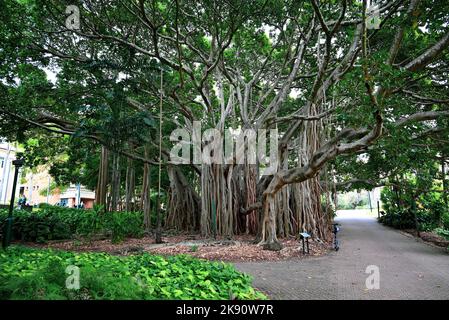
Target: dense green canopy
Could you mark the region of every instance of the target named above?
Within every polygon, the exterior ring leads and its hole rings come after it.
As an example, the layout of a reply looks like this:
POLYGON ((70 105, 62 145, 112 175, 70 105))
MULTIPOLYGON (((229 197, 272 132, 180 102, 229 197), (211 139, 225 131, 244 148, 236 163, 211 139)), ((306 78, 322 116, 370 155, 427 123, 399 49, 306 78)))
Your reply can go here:
POLYGON ((162 119, 163 188, 170 194, 167 200, 167 226, 200 229, 205 236, 216 232, 229 235, 247 230, 256 233, 263 244, 276 243, 276 235, 286 235, 305 229, 325 239, 331 215, 328 201, 321 201, 336 188, 369 188, 390 183, 405 172, 416 174, 448 160, 448 141, 449 3, 444 0, 410 0, 378 1, 380 22, 379 29, 367 23, 367 1, 269 0, 239 1, 157 1, 147 0, 91 1, 6 0, 0 4, 1 67, 0 136, 25 143, 29 164, 51 163, 53 173, 61 184, 80 180, 92 187, 112 185, 110 192, 120 198, 120 184, 125 189, 129 202, 140 191, 142 200, 152 180, 148 169, 159 162, 159 124, 162 119), (169 163, 170 133, 177 127, 191 131, 193 121, 201 121, 204 128, 276 129, 280 132, 278 168, 275 175, 259 176, 259 166, 173 165, 169 163), (112 172, 109 182, 101 178, 102 164, 112 172), (79 10, 80 27, 75 29, 76 11, 66 8, 74 4, 79 10), (112 164, 105 162, 108 158, 100 149, 112 151, 112 164))

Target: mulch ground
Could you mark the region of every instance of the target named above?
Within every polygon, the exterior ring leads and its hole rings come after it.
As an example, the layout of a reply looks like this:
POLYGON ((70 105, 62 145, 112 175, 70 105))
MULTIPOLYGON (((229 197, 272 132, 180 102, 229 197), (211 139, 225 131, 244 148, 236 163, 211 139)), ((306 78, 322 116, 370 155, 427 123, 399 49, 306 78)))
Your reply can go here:
POLYGON ((279 251, 269 251, 254 243, 254 237, 245 235, 241 236, 235 236, 232 240, 220 239, 214 240, 202 238, 196 235, 172 235, 163 238, 164 244, 155 244, 153 237, 146 237, 138 239, 128 239, 118 244, 114 244, 109 240, 101 240, 85 241, 81 240, 59 241, 50 242, 45 244, 25 243, 28 246, 40 248, 49 248, 82 252, 89 251, 100 252, 104 252, 121 255, 126 255, 141 252, 145 252, 167 256, 167 255, 186 254, 199 258, 210 260, 216 260, 232 262, 261 261, 277 261, 314 256, 319 256, 324 254, 329 251, 330 247, 329 243, 324 243, 311 240, 309 243, 310 253, 303 256, 301 243, 296 239, 292 238, 279 239, 284 248, 279 251))
MULTIPOLYGON (((435 233, 431 232, 420 232, 420 236, 419 238, 423 240, 425 242, 433 244, 439 247, 449 247, 449 240, 448 240, 441 236, 435 233)), ((416 230, 408 229, 406 230, 402 230, 404 231, 411 235, 415 237, 417 237, 416 230)))

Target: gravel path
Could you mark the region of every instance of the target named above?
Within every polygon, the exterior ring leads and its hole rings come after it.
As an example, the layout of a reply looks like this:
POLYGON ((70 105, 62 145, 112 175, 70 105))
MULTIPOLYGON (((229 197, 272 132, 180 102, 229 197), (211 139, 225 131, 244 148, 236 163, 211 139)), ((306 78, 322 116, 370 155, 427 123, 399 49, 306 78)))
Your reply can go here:
POLYGON ((449 255, 442 249, 433 247, 404 234, 381 225, 374 218, 350 215, 343 215, 336 220, 341 223, 340 240, 340 250, 321 257, 277 262, 267 262, 239 263, 235 264, 238 269, 249 274, 254 277, 254 286, 264 292, 272 299, 433 299, 449 299, 449 255), (368 265, 378 266, 380 277, 380 289, 367 289, 365 283, 369 274, 365 272, 368 265))

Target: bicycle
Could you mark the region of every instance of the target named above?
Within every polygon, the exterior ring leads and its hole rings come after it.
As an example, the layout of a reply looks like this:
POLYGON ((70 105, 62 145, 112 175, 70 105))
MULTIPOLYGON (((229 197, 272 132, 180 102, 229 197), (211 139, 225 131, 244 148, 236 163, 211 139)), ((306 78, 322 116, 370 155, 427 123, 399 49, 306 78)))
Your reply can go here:
POLYGON ((335 251, 338 251, 340 247, 339 244, 340 244, 338 239, 337 238, 337 233, 340 231, 340 227, 339 229, 340 224, 338 223, 334 223, 332 224, 333 228, 332 232, 334 235, 334 239, 333 243, 335 251))

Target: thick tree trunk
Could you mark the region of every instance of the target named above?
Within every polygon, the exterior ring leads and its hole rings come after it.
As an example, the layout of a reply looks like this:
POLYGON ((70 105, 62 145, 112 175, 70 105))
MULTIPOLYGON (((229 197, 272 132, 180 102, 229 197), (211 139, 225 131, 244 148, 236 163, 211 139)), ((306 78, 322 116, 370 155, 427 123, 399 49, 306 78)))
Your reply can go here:
POLYGON ((264 201, 264 218, 262 222, 262 238, 259 244, 266 250, 278 251, 282 249, 282 246, 277 237, 276 226, 275 194, 274 193, 267 195, 264 201))
MULTIPOLYGON (((292 235, 298 235, 299 232, 306 232, 312 235, 312 237, 324 240, 329 239, 329 227, 330 219, 322 209, 321 198, 323 191, 321 187, 319 174, 315 174, 302 182, 293 184, 273 183, 273 185, 283 186, 275 189, 269 187, 265 192, 265 196, 263 206, 263 211, 264 217, 262 223, 261 239, 260 243, 265 248, 271 250, 278 250, 282 248, 277 238, 292 235)), ((297 162, 297 167, 305 167, 312 161, 312 157, 320 148, 320 144, 322 132, 321 123, 315 121, 311 122, 304 122, 300 127, 297 142, 298 147, 297 162)), ((279 164, 279 170, 284 171, 288 169, 289 154, 286 148, 280 153, 279 164)), ((309 112, 309 116, 316 116, 319 112, 314 105, 309 112)), ((281 179, 278 175, 272 179, 281 179)))
POLYGON ((108 149, 104 146, 102 146, 101 149, 100 161, 97 185, 95 192, 95 203, 98 205, 102 205, 105 209, 107 208, 106 204, 109 170, 109 153, 108 149))
POLYGON ((201 210, 200 229, 203 236, 209 237, 213 235, 228 237, 245 231, 247 226, 250 227, 253 222, 246 217, 240 215, 240 208, 245 206, 245 201, 250 197, 254 197, 252 192, 253 188, 248 189, 249 193, 244 192, 246 185, 252 183, 242 175, 244 171, 241 165, 223 165, 213 164, 209 165, 203 164, 201 176, 201 210))
MULTIPOLYGON (((449 190, 449 184, 446 175, 446 158, 443 152, 442 156, 441 163, 442 185, 443 183, 443 200, 447 210, 448 208, 449 210, 449 198, 448 194, 449 190)), ((439 223, 440 227, 443 227, 443 215, 440 215, 439 219, 439 223)))
POLYGON ((203 236, 209 237, 215 234, 219 236, 230 238, 235 234, 248 233, 255 234, 259 227, 259 219, 257 209, 248 214, 242 215, 239 209, 248 207, 256 202, 257 169, 255 165, 219 165, 215 164, 207 165, 203 164, 201 176, 201 210, 200 229, 203 236))
MULTIPOLYGON (((293 195, 291 193, 291 186, 286 185, 278 191, 275 198, 276 210, 278 219, 277 220, 277 232, 278 236, 282 237, 286 237, 293 234, 294 232, 292 225, 292 221, 294 221, 294 218, 292 214, 292 204, 290 200, 293 195)), ((288 169, 288 158, 289 154, 287 148, 281 153, 281 158, 279 162, 279 170, 288 169)))
POLYGON ((226 173, 224 169, 224 165, 216 164, 202 164, 201 183, 201 190, 202 194, 201 198, 202 202, 201 207, 201 235, 208 237, 212 235, 221 235, 230 237, 233 233, 232 226, 230 224, 232 212, 232 208, 229 195, 234 191, 228 189, 231 185, 227 179, 226 173))
MULTIPOLYGON (((257 202, 257 179, 258 181, 257 165, 245 165, 243 175, 245 182, 245 194, 244 192, 245 197, 244 202, 245 200, 245 207, 249 207, 253 203, 257 202)), ((258 231, 259 219, 258 215, 259 213, 256 209, 249 214, 245 216, 246 223, 245 228, 246 226, 246 233, 254 234, 258 231)))
POLYGON ((168 214, 166 220, 166 227, 173 228, 178 230, 193 231, 198 231, 200 222, 200 206, 201 200, 184 175, 179 168, 172 166, 168 167, 168 172, 170 183, 170 190, 168 202, 168 214))
POLYGON ((128 158, 127 161, 126 179, 125 184, 125 210, 128 211, 133 211, 136 209, 135 206, 135 170, 133 160, 128 158))
POLYGON ((113 156, 112 170, 111 187, 111 192, 110 211, 114 212, 115 211, 119 210, 120 194, 120 157, 118 153, 114 151, 113 156))
MULTIPOLYGON (((150 164, 146 163, 144 165, 142 185, 141 200, 140 207, 143 212, 144 216, 144 220, 145 232, 149 233, 151 229, 151 174, 150 170, 151 170, 150 164)), ((149 159, 149 147, 145 145, 144 153, 145 159, 149 159)))

